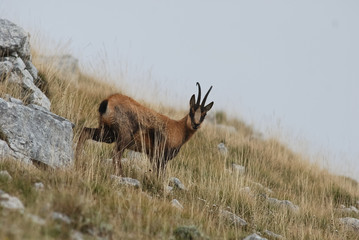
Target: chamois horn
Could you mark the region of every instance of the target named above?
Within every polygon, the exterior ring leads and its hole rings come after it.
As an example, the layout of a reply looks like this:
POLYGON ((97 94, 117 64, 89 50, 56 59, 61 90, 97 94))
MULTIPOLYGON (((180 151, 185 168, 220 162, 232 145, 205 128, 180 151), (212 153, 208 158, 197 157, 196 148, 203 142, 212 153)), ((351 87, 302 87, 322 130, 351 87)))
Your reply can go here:
POLYGON ((196 106, 199 106, 201 97, 201 88, 199 82, 196 83, 196 84, 198 87, 198 95, 197 99, 196 106))
POLYGON ((201 107, 206 107, 203 105, 205 105, 207 97, 208 97, 208 95, 210 92, 212 88, 212 85, 206 94, 201 104, 201 107))

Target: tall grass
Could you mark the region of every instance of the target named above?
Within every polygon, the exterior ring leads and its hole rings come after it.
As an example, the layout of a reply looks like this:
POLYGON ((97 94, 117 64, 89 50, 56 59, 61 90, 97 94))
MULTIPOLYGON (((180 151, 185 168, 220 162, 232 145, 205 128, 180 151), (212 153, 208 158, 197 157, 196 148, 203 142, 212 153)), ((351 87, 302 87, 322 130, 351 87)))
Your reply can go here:
MULTIPOLYGON (((44 226, 31 222, 24 214, 0 209, 0 239, 68 239, 74 229, 88 236, 94 235, 110 239, 171 239, 177 226, 194 225, 205 235, 212 239, 240 239, 253 232, 262 232, 267 229, 290 239, 358 239, 358 235, 339 224, 338 218, 345 215, 337 210, 341 204, 348 206, 354 205, 359 198, 358 183, 348 178, 335 176, 292 151, 284 144, 275 139, 263 140, 255 131, 239 120, 228 119, 222 114, 220 123, 234 125, 238 132, 232 133, 218 130, 214 124, 206 124, 182 149, 178 156, 169 162, 165 177, 158 179, 149 170, 151 165, 142 163, 140 170, 131 164, 125 165, 125 172, 127 176, 136 178, 141 181, 143 188, 139 189, 117 185, 109 177, 113 172, 112 164, 105 160, 111 158, 112 146, 89 141, 81 158, 76 160, 74 167, 66 169, 44 170, 7 160, 0 161, 0 170, 7 170, 14 180, 0 178, 0 189, 20 198, 26 207, 25 212, 37 215, 47 220, 44 226), (298 213, 274 207, 265 200, 264 194, 280 199, 286 199, 301 207, 298 213), (226 209, 245 219, 249 223, 245 228, 233 225, 220 215, 219 209, 226 209), (164 191, 170 176, 178 177, 188 189, 187 191, 176 190, 171 193, 164 191), (70 224, 59 223, 51 218, 52 211, 64 213, 73 220, 70 224), (232 162, 246 166, 246 175, 240 176, 231 171, 232 162), (229 150, 228 155, 224 156, 217 151, 217 144, 224 141, 229 150), (174 198, 178 199, 184 207, 183 211, 176 210, 169 202, 174 198), (45 186, 44 191, 35 191, 34 182, 42 182, 45 186), (253 195, 240 190, 247 186, 251 188, 253 195), (269 193, 257 183, 274 191, 269 193)), ((97 108, 102 99, 115 92, 120 92, 114 86, 81 72, 78 83, 62 78, 50 65, 39 68, 42 77, 47 84, 53 112, 67 118, 75 124, 74 135, 74 147, 83 126, 97 127, 97 108)), ((2 94, 8 92, 20 98, 19 90, 5 83, 0 84, 2 94)), ((152 106, 165 113, 177 117, 185 114, 185 112, 157 106, 152 106)), ((36 53, 33 62, 36 67, 36 53)))

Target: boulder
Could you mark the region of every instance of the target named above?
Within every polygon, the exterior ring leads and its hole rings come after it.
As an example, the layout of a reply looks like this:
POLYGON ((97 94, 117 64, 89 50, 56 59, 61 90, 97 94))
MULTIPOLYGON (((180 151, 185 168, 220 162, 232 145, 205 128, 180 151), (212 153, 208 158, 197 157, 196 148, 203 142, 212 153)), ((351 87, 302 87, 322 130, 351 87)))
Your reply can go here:
POLYGON ((25 106, 17 102, 9 102, 0 98, 0 130, 2 137, 0 144, 0 154, 4 154, 8 153, 9 157, 22 160, 26 162, 33 161, 43 163, 52 167, 63 167, 72 164, 73 158, 72 142, 73 134, 73 124, 67 120, 48 111, 36 105, 31 105, 25 106))
POLYGON ((24 29, 18 26, 10 21, 6 19, 0 19, 0 56, 14 55, 17 54, 22 58, 27 60, 31 60, 30 47, 29 36, 24 29))
MULTIPOLYGON (((4 61, 0 61, 0 79, 4 80, 6 79, 9 83, 16 84, 22 87, 23 91, 23 95, 27 97, 28 102, 32 104, 36 104, 48 110, 50 110, 51 105, 50 101, 42 91, 36 86, 34 82, 34 78, 31 73, 27 70, 26 65, 20 57, 13 57, 9 56, 11 57, 6 57, 2 59, 4 61)), ((37 76, 37 72, 35 70, 31 70, 33 74, 37 76)))
POLYGON ((50 110, 51 103, 44 93, 35 85, 34 80, 37 80, 38 76, 38 71, 32 63, 31 58, 29 38, 28 34, 20 27, 5 19, 0 19, 0 81, 6 80, 10 83, 19 85, 23 91, 22 95, 27 98, 28 103, 39 105, 48 110, 50 110))

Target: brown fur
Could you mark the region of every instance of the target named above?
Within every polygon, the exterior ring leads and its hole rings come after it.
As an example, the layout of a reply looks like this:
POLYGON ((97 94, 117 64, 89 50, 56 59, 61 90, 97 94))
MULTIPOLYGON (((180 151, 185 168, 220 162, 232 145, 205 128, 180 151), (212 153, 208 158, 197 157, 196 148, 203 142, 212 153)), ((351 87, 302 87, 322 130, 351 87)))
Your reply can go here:
POLYGON ((84 128, 79 139, 76 151, 76 158, 78 158, 84 143, 88 138, 96 141, 110 143, 115 143, 113 162, 117 173, 120 173, 121 167, 121 158, 124 150, 128 149, 140 152, 145 152, 150 158, 156 169, 158 175, 165 167, 167 162, 176 156, 183 144, 188 141, 198 128, 208 110, 212 107, 213 102, 202 111, 203 118, 199 123, 194 121, 192 111, 195 112, 200 106, 191 103, 190 113, 178 121, 169 118, 150 109, 143 106, 136 101, 129 97, 121 94, 115 94, 110 96, 101 103, 100 107, 99 128, 84 128), (199 125, 193 128, 194 124, 199 125))

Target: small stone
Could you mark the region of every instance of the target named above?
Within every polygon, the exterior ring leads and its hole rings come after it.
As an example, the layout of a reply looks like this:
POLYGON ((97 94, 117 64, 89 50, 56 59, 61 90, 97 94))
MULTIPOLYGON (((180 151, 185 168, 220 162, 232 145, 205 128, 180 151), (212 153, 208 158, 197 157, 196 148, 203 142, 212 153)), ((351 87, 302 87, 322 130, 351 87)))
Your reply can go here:
POLYGON ((16 197, 10 196, 10 195, 6 193, 1 190, 0 191, 0 204, 3 208, 7 208, 7 209, 23 211, 24 210, 24 206, 22 202, 16 197))
POLYGON ((63 222, 67 224, 71 224, 72 220, 66 215, 58 212, 53 212, 52 215, 52 219, 54 220, 63 222))
POLYGON ((165 189, 164 189, 166 193, 172 193, 173 189, 173 187, 169 186, 165 186, 165 189))
POLYGON ((266 230, 265 229, 264 234, 272 238, 277 239, 285 239, 280 235, 276 234, 268 230, 266 230))
POLYGON ((224 143, 219 143, 217 146, 218 149, 221 154, 221 155, 226 156, 227 156, 228 152, 228 150, 224 143))
POLYGON ((359 214, 359 211, 356 207, 352 206, 351 206, 347 208, 343 205, 341 205, 339 210, 344 213, 352 213, 359 214))
POLYGON ((220 210, 220 215, 226 219, 233 224, 239 226, 243 226, 247 225, 247 222, 243 219, 233 213, 226 210, 220 210))
POLYGON ((291 202, 292 201, 286 200, 280 200, 273 198, 267 198, 267 200, 270 204, 281 207, 284 207, 294 212, 299 212, 299 206, 296 205, 291 202))
POLYGON ((232 164, 232 171, 238 175, 241 176, 245 174, 245 167, 237 164, 232 164))
POLYGON ((171 201, 171 205, 176 208, 180 210, 183 210, 184 208, 182 204, 176 199, 174 199, 171 201))
POLYGON ((39 191, 42 191, 44 188, 44 184, 42 182, 38 182, 34 184, 35 189, 39 191))
POLYGON ((244 240, 267 240, 267 239, 262 237, 255 233, 251 235, 250 235, 243 239, 244 240))
POLYGON ((357 232, 359 232, 359 219, 348 217, 344 218, 340 218, 339 221, 343 224, 357 232))
POLYGON ((46 221, 42 218, 36 215, 31 214, 27 213, 25 216, 31 220, 33 222, 39 225, 45 225, 46 223, 46 221))
POLYGON ((5 179, 12 180, 12 178, 10 174, 7 172, 9 171, 3 170, 1 171, 0 172, 0 177, 7 178, 5 179))
POLYGON ((141 188, 142 186, 140 182, 136 179, 131 178, 127 177, 122 177, 114 175, 111 175, 110 178, 116 181, 118 184, 130 186, 134 186, 136 188, 141 188))
POLYGON ((171 177, 169 181, 170 185, 177 189, 183 190, 187 190, 186 188, 179 179, 175 177, 171 177))
POLYGON ((83 234, 80 232, 75 230, 71 230, 70 235, 70 239, 73 240, 83 240, 83 234))

